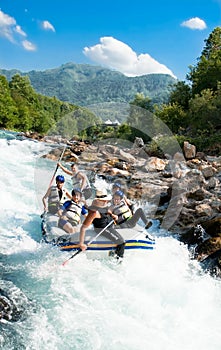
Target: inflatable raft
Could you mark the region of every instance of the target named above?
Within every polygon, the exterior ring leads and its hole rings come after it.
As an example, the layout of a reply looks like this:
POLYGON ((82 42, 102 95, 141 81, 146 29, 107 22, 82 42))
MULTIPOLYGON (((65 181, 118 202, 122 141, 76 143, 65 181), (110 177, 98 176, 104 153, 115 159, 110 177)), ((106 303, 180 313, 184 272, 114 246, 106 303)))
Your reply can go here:
MULTIPOLYGON (((58 246, 60 250, 65 251, 79 251, 79 232, 73 234, 69 234, 65 232, 65 231, 58 227, 58 216, 46 213, 42 217, 42 235, 45 242, 58 246)), ((135 250, 141 252, 148 251, 154 249, 155 245, 155 239, 141 226, 137 224, 134 228, 129 228, 117 229, 119 233, 123 236, 126 243, 125 246, 125 254, 127 254, 127 251, 135 250)), ((88 244, 88 247, 86 251, 88 256, 94 258, 104 258, 110 256, 111 252, 115 251, 116 245, 112 242, 106 238, 102 236, 102 234, 97 237, 97 233, 94 231, 92 226, 86 230, 85 239, 85 244, 88 244)))

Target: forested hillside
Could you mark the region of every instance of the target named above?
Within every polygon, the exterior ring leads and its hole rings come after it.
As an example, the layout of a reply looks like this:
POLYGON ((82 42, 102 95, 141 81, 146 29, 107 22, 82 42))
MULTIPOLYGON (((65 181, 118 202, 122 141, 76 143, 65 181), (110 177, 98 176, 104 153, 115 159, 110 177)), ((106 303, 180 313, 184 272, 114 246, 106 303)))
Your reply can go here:
POLYGON ((136 77, 127 77, 118 72, 95 66, 84 64, 67 63, 58 68, 41 71, 32 71, 25 73, 15 70, 0 70, 0 74, 5 76, 9 81, 17 72, 21 75, 27 75, 30 79, 32 86, 37 92, 47 96, 56 97, 62 101, 66 101, 81 106, 87 106, 105 102, 118 102, 129 103, 137 93, 141 93, 151 99, 153 103, 161 104, 167 102, 173 86, 176 81, 173 77, 163 74, 153 74, 136 77))
POLYGON ((155 75, 133 78, 128 78, 119 73, 93 66, 68 64, 56 69, 43 72, 37 72, 33 71, 28 74, 32 81, 31 83, 28 76, 22 76, 13 71, 1 71, 7 76, 8 82, 4 75, 0 75, 0 127, 24 131, 31 130, 41 133, 52 132, 70 137, 78 133, 93 140, 101 138, 121 138, 133 141, 136 136, 141 136, 148 145, 150 152, 160 155, 163 149, 169 149, 175 137, 182 146, 184 140, 194 143, 199 151, 203 151, 221 155, 221 27, 216 27, 205 41, 205 46, 195 66, 190 66, 186 81, 179 81, 175 83, 175 79, 165 75, 155 75), (122 124, 118 127, 96 125, 111 117, 119 119, 122 124), (78 100, 79 105, 88 105, 90 109, 66 102, 69 99, 78 100), (90 105, 97 106, 104 104, 101 115, 90 105), (39 92, 40 87, 43 93, 54 97, 44 96, 36 92, 33 87, 34 85, 39 92), (109 101, 110 106, 106 107, 104 103, 109 101), (55 97, 57 93, 62 101, 55 97), (126 105, 125 109, 120 105, 126 105), (117 104, 117 102, 128 102, 117 104), (166 97, 166 101, 162 103, 166 97))
POLYGON ((0 75, 0 128, 4 128, 12 130, 23 131, 33 131, 44 134, 50 131, 50 133, 59 133, 71 137, 88 127, 88 126, 95 125, 100 122, 100 119, 94 116, 95 115, 85 108, 79 107, 69 103, 60 101, 54 97, 47 97, 39 94, 33 89, 27 76, 23 77, 16 73, 8 83, 5 77, 0 75))

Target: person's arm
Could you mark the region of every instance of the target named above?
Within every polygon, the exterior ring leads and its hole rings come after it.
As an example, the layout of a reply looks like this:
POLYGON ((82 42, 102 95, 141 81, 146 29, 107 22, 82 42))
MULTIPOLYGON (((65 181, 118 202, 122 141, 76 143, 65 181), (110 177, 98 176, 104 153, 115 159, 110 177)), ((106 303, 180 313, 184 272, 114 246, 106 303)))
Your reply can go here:
POLYGON ((118 218, 118 215, 117 215, 113 213, 114 211, 114 205, 113 205, 109 207, 107 213, 112 217, 115 222, 117 222, 118 218))
POLYGON ((129 208, 133 216, 135 210, 134 207, 134 203, 127 198, 128 197, 124 196, 124 200, 127 205, 129 208))
POLYGON ((72 199, 72 195, 66 190, 65 191, 65 195, 70 199, 72 199))
POLYGON ((60 209, 59 209, 57 213, 60 218, 64 215, 63 214, 64 210, 68 208, 71 204, 71 202, 69 201, 65 201, 60 209))
POLYGON ((85 217, 86 217, 88 213, 88 212, 84 205, 82 206, 81 215, 85 217))
POLYGON ((123 198, 125 202, 128 206, 131 206, 133 204, 125 195, 124 198, 123 198))
POLYGON ((83 250, 83 251, 87 249, 87 245, 85 243, 84 245, 85 233, 86 229, 91 225, 94 219, 97 215, 96 216, 96 212, 90 211, 89 212, 87 216, 81 226, 80 231, 79 245, 81 250, 83 250))
POLYGON ((60 218, 62 217, 63 213, 63 212, 62 208, 60 208, 57 213, 60 218))
POLYGON ((85 250, 87 249, 87 245, 85 243, 84 245, 85 232, 87 227, 86 227, 83 223, 80 229, 80 234, 79 245, 80 249, 84 251, 85 250))
POLYGON ((72 175, 72 171, 69 170, 65 167, 59 162, 57 164, 66 174, 71 175, 72 175))
POLYGON ((42 200, 44 208, 44 211, 47 211, 47 198, 49 197, 51 190, 51 188, 49 188, 43 197, 42 200))
POLYGON ((77 175, 77 178, 82 180, 81 183, 81 190, 85 189, 87 185, 87 180, 86 175, 81 172, 80 171, 77 175))

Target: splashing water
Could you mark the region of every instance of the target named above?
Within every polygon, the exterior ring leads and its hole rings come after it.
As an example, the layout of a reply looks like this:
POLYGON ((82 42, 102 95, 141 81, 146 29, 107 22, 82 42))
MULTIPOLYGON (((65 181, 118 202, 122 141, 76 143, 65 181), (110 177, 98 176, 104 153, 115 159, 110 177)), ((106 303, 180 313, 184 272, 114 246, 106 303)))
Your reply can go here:
POLYGON ((62 263, 71 253, 60 252, 57 248, 41 242, 40 215, 43 210, 41 199, 45 192, 57 164, 48 160, 40 159, 40 155, 47 152, 49 147, 32 141, 19 141, 13 138, 6 140, 6 136, 0 138, 0 153, 1 169, 0 176, 2 207, 0 214, 0 246, 1 288, 12 301, 16 299, 17 306, 23 305, 23 316, 14 322, 8 321, 0 322, 0 349, 57 350, 83 349, 88 350, 137 350, 141 349, 188 350, 219 350, 221 342, 220 328, 221 316, 220 282, 203 273, 196 262, 191 261, 186 247, 167 235, 163 235, 153 226, 151 233, 158 236, 155 251, 129 252, 126 256, 122 265, 113 267, 106 261, 90 260, 83 252, 63 268, 62 263))

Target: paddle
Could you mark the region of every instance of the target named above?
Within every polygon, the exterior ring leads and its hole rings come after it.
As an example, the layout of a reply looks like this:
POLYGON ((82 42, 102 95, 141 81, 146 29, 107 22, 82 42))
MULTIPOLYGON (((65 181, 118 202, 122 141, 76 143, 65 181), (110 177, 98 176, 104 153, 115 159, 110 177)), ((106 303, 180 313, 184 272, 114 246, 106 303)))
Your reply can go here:
POLYGON ((155 238, 153 236, 146 232, 142 231, 143 232, 139 232, 137 233, 128 240, 133 240, 141 234, 144 234, 145 235, 145 239, 146 238, 153 242, 155 241, 155 238))
MULTIPOLYGON (((109 223, 108 224, 105 228, 104 228, 94 237, 88 242, 87 246, 88 246, 102 234, 110 225, 114 223, 114 220, 113 220, 109 223)), ((83 251, 80 249, 76 252, 70 257, 65 261, 62 264, 62 266, 65 266, 69 260, 73 258, 77 255, 83 251)))
MULTIPOLYGON (((54 178, 58 169, 58 165, 57 165, 53 175, 50 182, 48 189, 50 188, 54 180, 54 178)), ((62 160, 65 150, 67 147, 67 145, 65 145, 61 155, 58 161, 59 162, 62 160)), ((46 212, 45 210, 40 216, 42 218, 43 218, 46 212)))
MULTIPOLYGON (((49 185, 49 189, 50 188, 54 180, 54 178, 58 169, 59 166, 58 165, 57 163, 57 165, 53 175, 49 185)), ((67 146, 66 144, 58 161, 58 164, 59 163, 62 159, 66 148, 67 146)))
POLYGON ((155 241, 155 237, 153 236, 149 233, 144 230, 143 230, 139 232, 138 232, 129 239, 129 240, 133 240, 141 234, 143 234, 146 236, 144 237, 152 241, 155 241))

